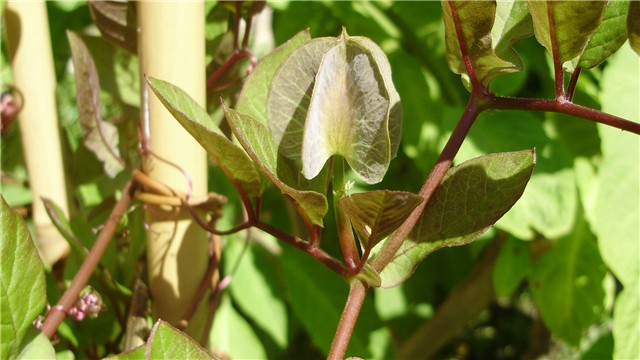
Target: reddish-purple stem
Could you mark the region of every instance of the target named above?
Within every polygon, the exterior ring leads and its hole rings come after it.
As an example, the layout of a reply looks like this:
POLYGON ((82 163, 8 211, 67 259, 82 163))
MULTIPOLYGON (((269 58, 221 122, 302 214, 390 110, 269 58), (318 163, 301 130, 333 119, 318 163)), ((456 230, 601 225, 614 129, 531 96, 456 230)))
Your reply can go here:
POLYGON ((552 50, 552 54, 554 66, 555 86, 555 95, 556 99, 560 100, 565 98, 564 83, 564 75, 560 58, 559 50, 555 32, 555 19, 553 13, 553 1, 547 1, 547 15, 549 23, 549 33, 552 50))
POLYGON ((566 96, 567 100, 572 102, 574 97, 575 91, 577 84, 578 79, 580 75, 582 69, 579 65, 578 67, 576 67, 571 77, 568 87, 566 96))

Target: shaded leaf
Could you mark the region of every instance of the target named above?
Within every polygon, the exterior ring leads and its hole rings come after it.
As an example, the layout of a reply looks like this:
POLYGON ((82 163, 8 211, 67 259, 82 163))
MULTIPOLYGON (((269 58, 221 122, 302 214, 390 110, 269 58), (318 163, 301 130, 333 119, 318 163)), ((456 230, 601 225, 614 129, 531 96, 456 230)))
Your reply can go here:
POLYGON ((296 207, 300 214, 310 222, 316 225, 322 226, 322 221, 328 210, 328 204, 325 196, 315 191, 299 190, 293 188, 278 178, 277 173, 277 163, 278 159, 277 146, 269 134, 267 127, 248 116, 242 115, 229 108, 223 102, 223 110, 233 132, 254 162, 262 171, 282 192, 293 200, 296 207))
POLYGON ((492 46, 496 54, 501 58, 513 64, 518 71, 522 71, 522 62, 519 56, 512 47, 513 43, 523 38, 533 34, 532 20, 526 2, 517 0, 504 0, 496 2, 496 6, 494 22, 491 31, 491 36, 492 46))
POLYGON ((571 234, 563 238, 535 264, 529 279, 530 286, 534 300, 545 323, 553 334, 577 346, 584 330, 601 316, 604 310, 605 293, 602 285, 606 272, 606 268, 600 257, 594 237, 589 231, 586 221, 579 219, 571 234))
MULTIPOLYGON (((210 345, 216 354, 225 354, 229 357, 235 359, 263 359, 267 358, 265 351, 260 339, 250 324, 234 308, 228 295, 223 293, 219 306, 216 310, 215 321, 209 337, 210 345)), ((254 302, 263 300, 254 298, 254 302)))
POLYGON ((555 51, 561 64, 579 55, 600 23, 607 3, 603 1, 541 1, 527 0, 532 17, 535 35, 538 42, 543 45, 553 57, 555 51))
POLYGON ((288 41, 272 51, 259 62, 254 70, 246 80, 240 94, 235 108, 238 113, 246 115, 264 124, 267 124, 267 102, 270 86, 278 68, 293 51, 310 39, 309 29, 300 32, 288 41))
POLYGON ((640 3, 637 1, 630 1, 629 6, 627 18, 627 32, 630 46, 634 51, 640 55, 640 3))
POLYGON ((184 333, 174 328, 165 321, 158 320, 152 329, 148 340, 146 346, 145 358, 156 359, 214 359, 211 355, 195 341, 184 333))
POLYGON ((337 39, 326 37, 314 39, 295 49, 281 65, 275 74, 269 91, 267 107, 267 116, 269 128, 280 153, 287 157, 296 159, 301 156, 303 133, 308 110, 317 72, 318 72, 322 56, 326 51, 337 39))
POLYGON ((626 27, 626 18, 629 5, 629 1, 612 0, 608 2, 601 22, 589 40, 584 50, 580 56, 579 66, 586 69, 593 68, 601 63, 620 48, 627 38, 626 27))
POLYGON ((4 198, 0 194, 0 225, 2 229, 0 237, 0 266, 1 270, 0 275, 0 308, 2 315, 0 322, 0 353, 9 358, 17 356, 21 349, 21 344, 31 326, 32 321, 37 317, 44 308, 46 300, 44 265, 37 251, 25 222, 18 214, 9 207, 4 198))
POLYGON ((92 19, 103 35, 106 38, 115 44, 133 54, 137 54, 137 28, 135 8, 134 3, 127 1, 118 1, 90 0, 88 3, 92 19))
POLYGON ((338 204, 342 209, 351 222, 362 244, 363 248, 371 248, 394 231, 403 223, 413 210, 416 207, 423 201, 423 198, 413 193, 387 190, 378 190, 353 194, 339 200, 338 204))
POLYGON ((497 296, 510 296, 516 290, 519 285, 527 276, 531 269, 531 261, 529 253, 528 243, 511 237, 504 245, 496 262, 493 272, 493 281, 495 292, 497 296))
POLYGON ((147 82, 163 104, 176 119, 203 147, 214 161, 220 166, 227 176, 241 188, 250 197, 259 195, 261 190, 261 179, 251 160, 244 151, 225 136, 202 107, 193 100, 188 94, 178 87, 162 80, 147 77, 147 82))
POLYGON ((112 179, 124 168, 120 161, 120 155, 118 147, 119 140, 117 129, 113 124, 102 121, 100 95, 100 86, 95 64, 90 53, 80 37, 72 32, 68 31, 67 35, 71 49, 77 90, 76 98, 80 115, 80 120, 85 138, 84 142, 86 147, 91 150, 102 163, 105 171, 112 179))
POLYGON ((435 192, 412 231, 392 260, 381 272, 382 287, 391 287, 397 285, 409 277, 419 263, 430 253, 443 247, 464 245, 476 239, 512 207, 522 194, 531 176, 535 162, 535 151, 527 150, 518 152, 491 154, 468 161, 449 170, 435 192))
MULTIPOLYGON (((381 181, 391 161, 391 145, 390 126, 396 129, 401 118, 399 111, 399 96, 390 81, 390 68, 381 71, 382 66, 389 67, 388 61, 384 64, 378 63, 378 58, 386 58, 380 49, 376 58, 368 46, 378 47, 373 42, 352 40, 343 28, 342 37, 324 53, 316 79, 304 126, 304 132, 302 142, 302 163, 304 176, 310 179, 318 175, 329 158, 334 155, 342 155, 357 175, 368 184, 373 184, 381 181), (387 79, 382 78, 385 73, 387 79)), ((396 143, 399 136, 395 135, 396 143)))
POLYGON ((454 73, 462 75, 465 86, 469 87, 470 78, 464 63, 463 50, 469 57, 476 78, 480 84, 486 87, 491 79, 502 74, 518 71, 516 64, 503 60, 497 56, 492 45, 492 30, 497 5, 493 2, 461 1, 442 1, 443 16, 445 27, 446 57, 450 68, 454 73), (460 26, 461 35, 457 33, 456 23, 460 26))

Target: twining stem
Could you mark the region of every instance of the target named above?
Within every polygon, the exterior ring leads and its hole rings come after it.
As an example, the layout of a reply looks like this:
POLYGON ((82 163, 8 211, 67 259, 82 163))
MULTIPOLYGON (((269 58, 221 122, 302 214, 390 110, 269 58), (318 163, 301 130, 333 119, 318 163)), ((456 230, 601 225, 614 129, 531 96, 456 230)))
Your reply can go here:
POLYGON ((125 214, 131 200, 131 192, 134 185, 133 179, 129 181, 124 188, 121 199, 117 202, 104 225, 103 229, 80 268, 76 274, 70 286, 64 293, 58 303, 48 313, 42 328, 42 332, 49 338, 53 336, 61 322, 65 319, 70 308, 74 306, 80 293, 89 280, 99 262, 107 247, 113 237, 123 215, 125 214))
POLYGON ((342 312, 336 333, 331 344, 331 349, 327 358, 331 360, 338 360, 343 359, 349 345, 349 340, 358 319, 363 302, 369 288, 364 282, 357 280, 353 280, 349 289, 349 296, 342 312))

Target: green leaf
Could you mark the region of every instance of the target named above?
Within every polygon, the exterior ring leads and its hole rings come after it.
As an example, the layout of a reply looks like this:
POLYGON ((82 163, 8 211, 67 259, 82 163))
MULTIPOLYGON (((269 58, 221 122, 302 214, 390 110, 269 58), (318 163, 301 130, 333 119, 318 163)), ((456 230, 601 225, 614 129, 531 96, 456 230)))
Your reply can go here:
POLYGON ((528 243, 511 237, 504 245, 496 262, 493 273, 493 278, 494 288, 497 296, 510 296, 516 290, 520 283, 524 280, 531 270, 531 260, 529 254, 528 243))
POLYGON ((314 191, 300 190, 295 189, 288 185, 278 178, 277 173, 277 165, 278 158, 277 147, 270 135, 266 126, 248 116, 242 115, 229 108, 223 103, 223 110, 233 132, 254 162, 262 171, 282 192, 293 200, 296 207, 302 216, 312 223, 316 225, 322 226, 322 221, 328 210, 328 204, 325 196, 314 191))
POLYGON ((146 345, 142 345, 129 351, 125 352, 105 358, 105 360, 144 360, 149 359, 145 356, 146 354, 146 345))
POLYGON ((249 197, 258 196, 261 190, 261 179, 252 161, 242 149, 233 143, 224 135, 202 107, 193 100, 188 94, 178 87, 167 82, 149 77, 147 81, 150 87, 163 104, 186 130, 202 145, 209 155, 222 169, 229 178, 241 188, 249 197))
MULTIPOLYGON (((216 311, 214 324, 209 337, 210 346, 216 354, 227 354, 221 358, 229 357, 236 359, 263 359, 267 358, 265 351, 260 339, 251 326, 234 308, 228 295, 223 294, 219 305, 216 311)), ((262 299, 253 299, 257 301, 262 301, 262 299)))
POLYGON ((626 18, 629 5, 629 1, 612 0, 608 2, 601 22, 589 40, 584 50, 580 56, 579 66, 586 69, 591 69, 601 63, 620 48, 627 38, 625 17, 626 18))
POLYGON ((614 307, 614 316, 613 320, 614 324, 614 359, 636 359, 640 358, 640 337, 637 335, 640 334, 640 290, 640 283, 636 282, 628 285, 618 294, 614 307))
POLYGON ((135 8, 132 3, 116 1, 89 1, 88 4, 92 19, 105 38, 122 48, 133 54, 137 54, 137 28, 135 8))
POLYGON ((22 218, 8 206, 4 198, 1 194, 0 225, 2 229, 0 237, 0 252, 2 256, 0 260, 0 308, 2 315, 0 322, 0 351, 4 357, 14 357, 21 351, 21 344, 31 326, 32 321, 38 316, 45 306, 46 299, 44 266, 34 244, 26 224, 22 218))
POLYGON ((629 6, 627 18, 627 32, 629 40, 629 44, 634 51, 640 55, 640 3, 636 1, 630 1, 629 6))
POLYGON ((493 2, 459 1, 442 1, 442 5, 445 28, 446 56, 450 68, 454 73, 463 75, 463 80, 468 89, 470 78, 464 63, 463 50, 468 56, 476 78, 480 84, 486 87, 491 79, 502 74, 514 72, 519 70, 516 64, 504 60, 497 56, 492 45, 492 29, 497 5, 493 2), (461 34, 457 34, 456 23, 460 28, 461 34))
POLYGON ((304 127, 317 72, 318 72, 322 56, 326 51, 337 39, 326 37, 314 39, 295 49, 283 62, 275 74, 269 91, 267 107, 267 116, 269 128, 280 153, 289 158, 299 158, 301 154, 304 127))
POLYGON ((541 258, 534 266, 529 281, 533 297, 544 321, 553 334, 574 345, 578 345, 584 330, 601 316, 604 311, 605 292, 602 284, 606 273, 606 268, 599 254, 594 236, 590 233, 587 222, 580 218, 571 234, 557 241, 554 247, 541 258))
POLYGON ((329 158, 334 155, 342 155, 357 175, 368 184, 373 184, 381 181, 391 161, 391 140, 389 128, 396 125, 401 118, 399 114, 399 97, 390 81, 390 68, 381 71, 382 66, 390 65, 377 62, 383 52, 379 50, 376 58, 368 46, 378 47, 373 42, 351 40, 344 29, 341 38, 324 53, 316 79, 305 123, 302 144, 302 163, 304 176, 310 179, 318 175, 329 158), (383 78, 383 73, 387 73, 387 79, 383 78))
POLYGON ((80 115, 80 120, 85 137, 84 142, 86 147, 91 150, 102 163, 106 173, 113 179, 123 169, 123 165, 119 162, 120 156, 118 145, 119 141, 117 128, 112 124, 102 120, 102 111, 100 99, 100 84, 95 64, 89 51, 79 36, 67 30, 67 35, 71 49, 77 90, 76 98, 80 115))
POLYGON ((393 259, 381 272, 382 287, 396 286, 410 276, 420 262, 430 253, 443 247, 464 245, 476 239, 509 210, 522 194, 531 176, 535 162, 535 150, 526 150, 517 152, 492 154, 468 161, 449 170, 426 207, 411 233, 393 259))
POLYGON ((541 1, 527 0, 532 17, 534 30, 537 41, 544 46, 553 57, 555 51, 561 64, 574 58, 582 52, 589 39, 601 22, 607 2, 603 1, 541 1))
POLYGON ((288 328, 287 311, 282 295, 282 286, 278 283, 276 275, 282 271, 275 264, 274 259, 267 258, 267 253, 252 245, 243 252, 244 243, 242 233, 232 238, 225 247, 224 258, 231 260, 224 262, 226 274, 231 274, 237 261, 241 261, 234 275, 229 287, 234 300, 242 311, 270 336, 281 349, 286 349, 288 340, 287 335, 288 328))
POLYGON ((38 359, 42 360, 49 359, 53 360, 57 359, 55 350, 50 340, 40 331, 31 326, 28 331, 27 335, 24 340, 25 343, 21 346, 21 351, 17 358, 18 359, 38 359))
POLYGON ((356 232, 360 240, 363 247, 367 249, 371 248, 398 228, 406 219, 410 214, 424 199, 414 193, 385 190, 371 191, 353 194, 339 200, 338 204, 350 221, 356 232))
POLYGON ((146 345, 145 358, 156 359, 214 359, 211 355, 195 341, 184 333, 174 328, 165 321, 158 320, 152 329, 146 345))
POLYGON ((278 68, 294 50, 310 39, 309 29, 298 33, 287 42, 275 49, 262 59, 251 74, 246 80, 240 94, 235 108, 238 113, 249 116, 262 123, 267 125, 267 104, 269 89, 278 68))
POLYGON ((491 39, 493 48, 496 54, 501 58, 513 64, 518 71, 522 71, 522 62, 519 56, 512 47, 513 43, 521 39, 533 34, 532 20, 526 2, 514 0, 503 0, 496 2, 495 18, 491 32, 491 39))

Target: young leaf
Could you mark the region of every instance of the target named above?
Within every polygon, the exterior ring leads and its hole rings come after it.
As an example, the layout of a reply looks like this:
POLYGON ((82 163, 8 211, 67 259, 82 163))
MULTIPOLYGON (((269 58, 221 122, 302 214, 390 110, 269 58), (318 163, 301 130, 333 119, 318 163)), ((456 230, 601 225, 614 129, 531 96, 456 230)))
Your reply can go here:
POLYGON ((467 88, 473 75, 480 85, 486 87, 491 79, 502 74, 518 71, 516 64, 503 60, 497 56, 492 45, 492 29, 497 5, 493 2, 461 1, 442 1, 442 5, 445 28, 446 56, 450 70, 457 74, 461 74, 467 88), (468 73, 464 63, 463 54, 468 56, 473 70, 473 74, 468 73))
POLYGON ((146 346, 145 358, 154 359, 204 359, 208 360, 213 358, 210 354, 195 341, 182 332, 174 328, 164 321, 158 320, 152 329, 148 340, 146 346))
POLYGON ((100 30, 104 37, 120 47, 133 54, 137 54, 137 29, 135 9, 133 3, 129 2, 113 1, 102 1, 90 0, 88 4, 92 19, 100 30))
POLYGON ((46 290, 44 266, 35 246, 25 222, 6 202, 4 197, 0 195, 0 226, 2 230, 0 236, 0 251, 2 255, 0 259, 0 286, 1 290, 0 299, 0 308, 2 315, 0 323, 0 351, 3 357, 11 358, 17 356, 21 349, 21 344, 31 326, 32 322, 43 309, 46 302, 46 290))
POLYGON ((519 56, 512 47, 513 42, 533 34, 532 20, 527 6, 524 1, 512 0, 502 0, 496 2, 496 7, 494 23, 491 32, 491 39, 493 48, 496 54, 501 58, 513 64, 518 71, 522 71, 522 62, 519 56))
POLYGON ((101 115, 100 86, 96 68, 90 53, 80 37, 73 32, 67 31, 67 35, 71 49, 77 90, 77 102, 80 115, 80 121, 85 137, 84 141, 87 148, 91 150, 103 164, 105 172, 113 179, 123 168, 118 147, 119 140, 117 129, 113 124, 103 121, 101 115))
POLYGON ((259 196, 261 189, 261 179, 252 161, 242 149, 228 139, 220 130, 203 108, 192 99, 188 94, 178 87, 167 82, 149 77, 147 81, 150 87, 164 105, 178 121, 205 149, 209 155, 221 168, 230 179, 239 185, 248 196, 259 196))
POLYGON ((640 2, 636 1, 630 1, 629 6, 627 18, 627 32, 629 40, 629 44, 634 51, 640 55, 640 2))
POLYGON ((326 197, 318 192, 312 191, 298 190, 293 188, 278 178, 277 173, 278 160, 277 147, 269 133, 269 130, 262 124, 248 116, 242 115, 229 108, 223 103, 223 109, 232 131, 254 162, 262 171, 282 192, 293 200, 299 212, 312 223, 316 225, 322 226, 323 219, 328 210, 328 205, 326 197))
POLYGON ((342 209, 351 222, 362 244, 363 248, 371 248, 398 228, 415 208, 423 201, 423 198, 413 193, 387 190, 378 190, 353 194, 339 200, 338 204, 342 209))
POLYGON ((585 220, 581 218, 576 225, 573 232, 568 236, 558 240, 557 244, 534 265, 529 281, 533 297, 545 323, 554 334, 572 344, 578 345, 584 330, 601 316, 604 311, 605 292, 602 285, 606 272, 606 267, 600 256, 594 236, 589 232, 588 225, 585 220))
POLYGON ((373 184, 381 181, 389 165, 391 158, 391 138, 389 133, 390 121, 399 121, 399 117, 392 119, 389 114, 397 114, 393 107, 399 107, 399 102, 392 104, 390 99, 399 100, 392 85, 384 81, 383 72, 390 75, 390 69, 381 70, 379 64, 368 46, 378 46, 371 42, 365 43, 351 40, 344 29, 341 38, 327 50, 322 59, 314 87, 305 123, 302 144, 302 163, 304 176, 310 179, 318 175, 329 158, 334 155, 342 155, 357 175, 368 184, 373 184))
POLYGON ((295 159, 300 158, 301 152, 304 126, 317 72, 323 55, 336 39, 327 37, 314 39, 295 49, 281 65, 275 74, 269 91, 267 107, 267 116, 269 128, 280 153, 287 157, 295 159))
POLYGON ((476 239, 509 210, 522 194, 531 175, 535 164, 535 151, 527 150, 518 152, 493 154, 470 160, 450 169, 430 200, 413 230, 393 259, 381 272, 382 287, 393 287, 408 278, 418 264, 430 253, 443 247, 464 245, 476 239))
POLYGON ((612 54, 618 50, 627 39, 626 26, 626 18, 629 5, 628 1, 612 0, 608 2, 601 22, 589 40, 584 50, 580 56, 579 66, 586 69, 590 69, 600 64, 612 54))
POLYGON ((539 43, 543 45, 552 56, 557 56, 559 62, 563 63, 576 57, 582 52, 587 42, 601 22, 607 1, 591 1, 587 2, 579 1, 540 1, 528 0, 529 8, 532 16, 535 36, 539 43))
POLYGON ((269 93, 269 89, 277 70, 282 63, 290 54, 304 43, 310 39, 309 29, 298 33, 288 41, 272 51, 259 62, 254 70, 246 80, 240 94, 235 108, 238 113, 249 116, 263 124, 267 124, 267 98, 269 93))

